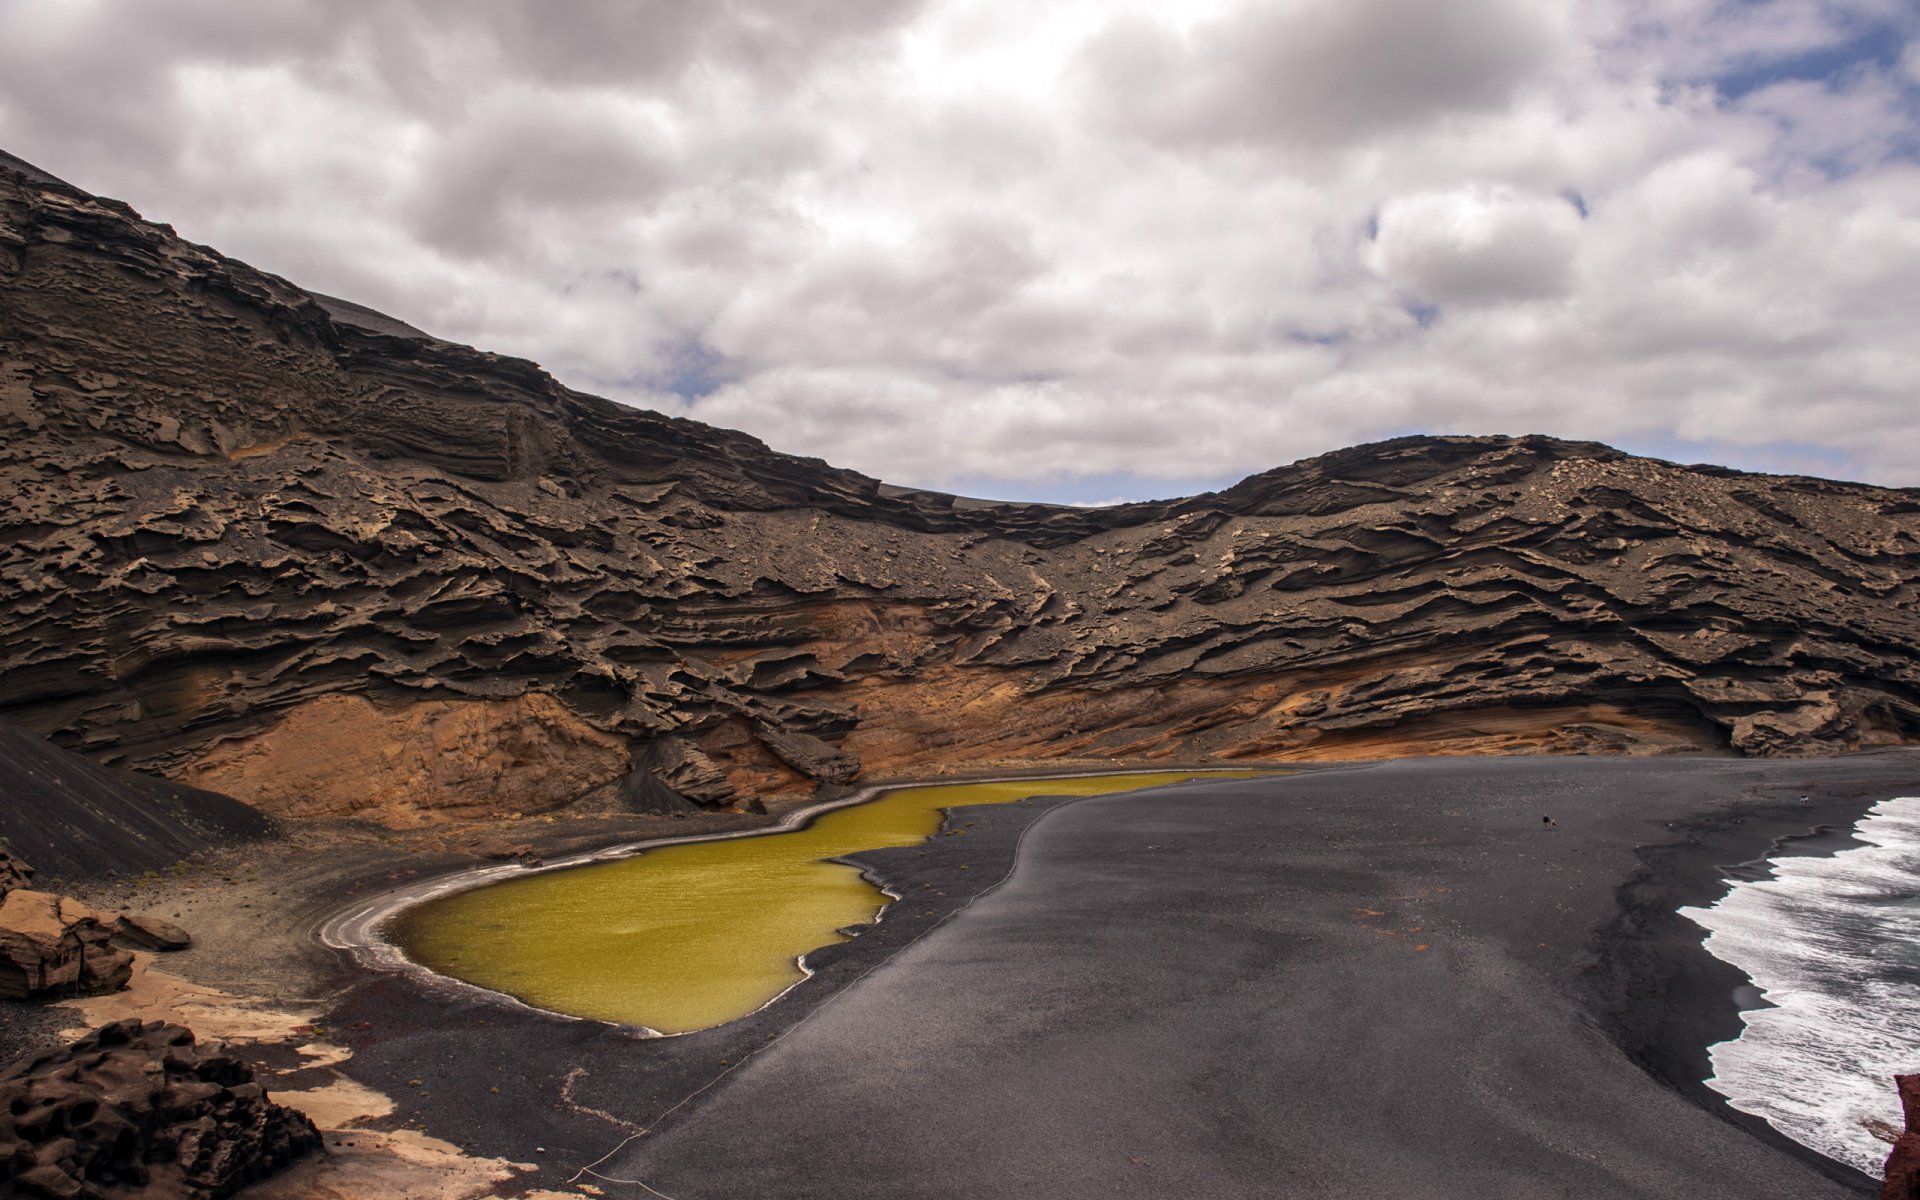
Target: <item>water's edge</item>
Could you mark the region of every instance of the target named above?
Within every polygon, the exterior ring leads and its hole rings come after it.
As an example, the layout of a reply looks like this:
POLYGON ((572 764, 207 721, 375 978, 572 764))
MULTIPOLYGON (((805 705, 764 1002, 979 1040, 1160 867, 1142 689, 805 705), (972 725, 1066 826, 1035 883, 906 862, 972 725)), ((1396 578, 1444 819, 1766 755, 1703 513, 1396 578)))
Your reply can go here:
POLYGON ((1760 989, 1742 969, 1707 952, 1703 930, 1684 915, 1682 909, 1709 907, 1723 899, 1736 883, 1772 871, 1771 862, 1784 854, 1832 854, 1852 843, 1832 836, 1835 830, 1851 830, 1888 792, 1859 792, 1843 795, 1815 791, 1807 795, 1673 822, 1674 840, 1639 848, 1642 867, 1617 889, 1616 916, 1593 936, 1594 965, 1586 972, 1586 994, 1593 1020, 1638 1066, 1684 1098, 1864 1195, 1878 1195, 1879 1180, 1788 1137, 1763 1119, 1735 1108, 1705 1082, 1712 1075, 1711 1048, 1741 1035, 1746 1013, 1756 1007, 1760 989))
POLYGON ((1760 1117, 1792 1139, 1869 1174, 1877 1174, 1888 1147, 1868 1131, 1867 1120, 1897 1130, 1903 1123, 1891 1076, 1920 1070, 1920 1050, 1904 1032, 1917 1014, 1911 998, 1920 975, 1905 948, 1920 940, 1915 908, 1920 891, 1920 797, 1895 797, 1876 803, 1846 835, 1820 837, 1822 853, 1783 853, 1770 860, 1766 874, 1733 880, 1725 897, 1708 907, 1682 910, 1707 933, 1704 950, 1750 975, 1756 989, 1739 1034, 1708 1049, 1713 1073, 1705 1082, 1737 1109, 1760 1117))
MULTIPOLYGON (((1033 774, 1019 773, 959 779, 949 777, 884 783, 792 811, 775 823, 751 829, 717 833, 664 836, 625 842, 562 857, 535 867, 507 864, 466 867, 362 897, 332 912, 315 927, 314 936, 322 944, 349 957, 357 965, 373 972, 402 975, 428 987, 475 996, 565 1021, 595 1020, 538 1007, 517 997, 447 975, 412 960, 387 932, 398 915, 428 901, 507 880, 613 862, 661 847, 779 835, 803 829, 826 813, 875 801, 896 790, 964 784, 1030 782, 1036 785, 1035 796, 1042 796, 1047 781, 1123 775, 1164 775, 1169 768, 1155 766, 1033 774)), ((808 961, 815 951, 800 955, 796 963, 803 976, 754 1011, 762 1012, 808 981, 815 974, 808 961)), ((876 918, 875 926, 885 921, 900 896, 886 883, 862 865, 860 873, 889 899, 876 918)), ((1258 763, 1241 766, 1192 769, 1192 778, 1203 778, 1212 774, 1268 769, 1258 763)), ((648 1038, 689 1036, 664 1033, 641 1026, 622 1026, 648 1038)), ((1270 768, 1291 773, 1300 768, 1289 764, 1270 768)))

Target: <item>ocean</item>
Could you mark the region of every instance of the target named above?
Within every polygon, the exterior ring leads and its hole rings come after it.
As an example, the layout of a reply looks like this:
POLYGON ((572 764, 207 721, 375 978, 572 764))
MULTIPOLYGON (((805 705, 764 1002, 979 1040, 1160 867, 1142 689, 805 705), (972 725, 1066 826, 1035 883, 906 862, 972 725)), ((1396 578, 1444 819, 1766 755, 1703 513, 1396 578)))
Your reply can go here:
POLYGON ((1885 800, 1864 816, 1838 850, 1819 856, 1791 852, 1776 856, 1756 878, 1735 880, 1727 896, 1708 908, 1685 908, 1681 913, 1710 931, 1704 948, 1749 975, 1765 1006, 1744 1012, 1741 1036, 1711 1048, 1712 1077, 1705 1081, 1736 1109, 1761 1117, 1781 1133, 1825 1155, 1878 1177, 1890 1146, 1869 1132, 1870 1121, 1900 1129, 1902 1118, 1891 1075, 1920 1072, 1920 797, 1885 800))

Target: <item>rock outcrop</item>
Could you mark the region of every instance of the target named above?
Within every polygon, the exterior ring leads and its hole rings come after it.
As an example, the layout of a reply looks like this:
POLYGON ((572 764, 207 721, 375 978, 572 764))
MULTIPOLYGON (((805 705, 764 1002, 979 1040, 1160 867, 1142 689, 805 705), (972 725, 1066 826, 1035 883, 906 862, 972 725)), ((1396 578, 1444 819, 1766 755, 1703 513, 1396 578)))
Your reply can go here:
POLYGON ((24 861, 3 849, 0 849, 0 898, 15 889, 28 887, 35 873, 34 869, 24 861))
POLYGON ((117 927, 103 914, 75 900, 30 888, 35 871, 28 863, 0 849, 0 999, 13 1000, 114 991, 124 987, 131 975, 132 955, 110 944, 117 927))
POLYGON ((1211 495, 1093 510, 956 501, 771 451, 753 438, 571 392, 531 364, 450 344, 187 243, 121 205, 0 164, 0 478, 13 501, 0 540, 0 713, 89 756, 201 783, 284 812, 343 812, 396 823, 544 808, 611 787, 655 807, 794 793, 863 776, 1066 760, 1244 760, 1500 751, 1813 753, 1920 739, 1920 492, 1675 465, 1543 437, 1409 437, 1302 461, 1211 495))
POLYGON ((66 1048, 14 1065, 0 1081, 0 1178, 7 1180, 7 1194, 61 1200, 109 1200, 137 1196, 154 1200, 221 1200, 321 1147, 321 1139, 312 1122, 298 1112, 272 1103, 250 1067, 212 1047, 196 1046, 193 1033, 178 1025, 127 1020, 101 1027, 66 1048))
POLYGON ((114 926, 115 939, 140 949, 162 952, 172 952, 189 948, 192 943, 191 935, 184 928, 155 914, 123 912, 117 916, 114 926))
POLYGON ((1904 1130, 1899 1133, 1883 1169, 1882 1200, 1920 1200, 1920 1074, 1894 1076, 1903 1111, 1904 1130))
POLYGON ((131 973, 133 955, 112 945, 114 919, 70 898, 24 888, 13 888, 0 899, 0 999, 11 1000, 103 993, 125 987, 131 973))

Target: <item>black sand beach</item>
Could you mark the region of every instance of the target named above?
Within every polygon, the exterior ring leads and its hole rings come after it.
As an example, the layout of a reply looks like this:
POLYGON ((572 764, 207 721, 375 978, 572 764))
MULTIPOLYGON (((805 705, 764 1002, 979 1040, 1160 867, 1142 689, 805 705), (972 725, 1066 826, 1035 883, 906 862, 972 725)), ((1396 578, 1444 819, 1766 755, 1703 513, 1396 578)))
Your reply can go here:
POLYGON ((1706 1045, 1736 1032, 1733 973, 1699 951, 1699 931, 1670 913, 1718 897, 1722 871, 1820 824, 1848 824, 1879 798, 1920 792, 1920 754, 1888 753, 1818 761, 1539 759, 1412 760, 1084 800, 967 810, 971 836, 862 858, 906 896, 880 927, 819 957, 820 975, 763 1013, 718 1031, 653 1042, 592 1022, 564 1021, 395 975, 361 982, 332 1017, 357 1051, 349 1072, 403 1100, 397 1116, 476 1151, 543 1164, 537 1181, 555 1187, 606 1155, 581 1181, 642 1195, 638 1181, 676 1200, 728 1196, 1060 1196, 1819 1197, 1863 1194, 1871 1182, 1755 1129, 1698 1084, 1706 1045), (953 905, 1000 878, 1018 840, 1018 870, 957 916, 953 905))
MULTIPOLYGON (((424 1130, 477 1156, 526 1164, 503 1194, 588 1183, 614 1195, 671 1197, 1020 1196, 1834 1197, 1872 1193, 1872 1182, 1775 1136, 1701 1086, 1707 1045, 1738 1033, 1734 993, 1745 979, 1700 950, 1701 931, 1673 910, 1718 899, 1726 872, 1820 826, 1847 827, 1880 798, 1920 794, 1920 752, 1883 752, 1828 760, 1456 758, 1313 767, 1288 776, 959 810, 968 834, 856 859, 904 898, 878 926, 809 960, 818 974, 763 1012, 723 1028, 671 1039, 541 1013, 421 974, 371 973, 309 939, 323 919, 354 897, 455 867, 459 857, 369 844, 322 852, 258 845, 215 886, 170 884, 198 944, 160 965, 193 981, 277 1003, 322 1000, 317 1027, 352 1058, 282 1078, 281 1094, 343 1074, 396 1103, 358 1130, 424 1130)), ((598 824, 552 825, 543 854, 586 848, 598 824)), ((368 1152, 345 1129, 328 1137, 340 1155, 368 1152)), ((610 822, 597 845, 630 839, 610 822)))

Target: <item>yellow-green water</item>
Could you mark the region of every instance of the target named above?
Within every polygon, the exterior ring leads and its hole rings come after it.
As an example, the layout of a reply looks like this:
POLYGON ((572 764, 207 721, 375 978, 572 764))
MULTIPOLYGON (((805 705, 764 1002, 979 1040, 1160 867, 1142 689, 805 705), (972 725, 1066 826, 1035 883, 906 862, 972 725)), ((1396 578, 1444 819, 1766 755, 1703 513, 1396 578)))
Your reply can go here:
MULTIPOLYGON (((521 877, 429 901, 400 915, 390 933, 411 959, 424 965, 548 1010, 680 1033, 711 1027, 749 1014, 804 977, 797 960, 807 952, 848 938, 838 930, 876 921, 889 899, 854 867, 824 860, 865 850, 916 844, 938 831, 944 807, 1013 802, 1035 795, 1088 795, 1144 788, 1197 777, 1190 771, 901 788, 865 804, 829 811, 801 830, 656 848, 626 859, 521 877)), ((1262 772, 1205 772, 1208 777, 1239 778, 1262 772)))

